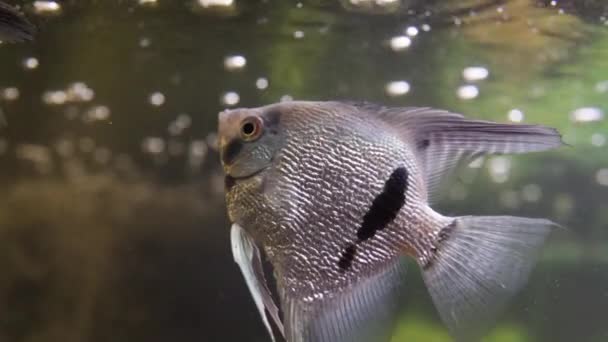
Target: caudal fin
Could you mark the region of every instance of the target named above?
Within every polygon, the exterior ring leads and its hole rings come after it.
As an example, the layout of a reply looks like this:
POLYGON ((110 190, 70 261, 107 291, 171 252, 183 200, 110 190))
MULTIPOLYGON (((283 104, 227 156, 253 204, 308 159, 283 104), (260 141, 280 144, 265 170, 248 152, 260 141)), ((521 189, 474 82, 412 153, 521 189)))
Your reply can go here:
POLYGON ((484 331, 510 298, 523 287, 536 261, 541 246, 549 233, 556 225, 548 220, 504 216, 486 217, 467 216, 457 218, 440 232, 440 240, 433 259, 423 266, 423 276, 438 312, 452 334, 457 340, 470 342, 480 337, 484 331))

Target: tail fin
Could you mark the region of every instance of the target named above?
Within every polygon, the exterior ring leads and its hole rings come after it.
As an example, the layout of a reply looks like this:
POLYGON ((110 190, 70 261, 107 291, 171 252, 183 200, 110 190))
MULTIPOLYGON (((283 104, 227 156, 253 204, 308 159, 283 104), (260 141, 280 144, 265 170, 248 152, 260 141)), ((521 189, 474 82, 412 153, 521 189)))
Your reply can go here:
POLYGON ((470 341, 478 339, 510 298, 524 285, 537 258, 540 247, 555 224, 548 220, 504 216, 488 217, 478 217, 469 216, 457 218, 440 232, 440 241, 434 258, 423 267, 423 276, 438 312, 452 334, 457 340, 470 341))

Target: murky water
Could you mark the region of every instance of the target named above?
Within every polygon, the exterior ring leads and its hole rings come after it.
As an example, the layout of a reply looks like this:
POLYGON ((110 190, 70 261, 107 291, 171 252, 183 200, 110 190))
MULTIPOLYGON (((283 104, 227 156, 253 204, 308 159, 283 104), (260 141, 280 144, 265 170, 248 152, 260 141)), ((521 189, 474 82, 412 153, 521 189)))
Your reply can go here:
MULTIPOLYGON (((365 100, 395 105, 440 107, 490 120, 548 124, 560 130, 569 146, 554 152, 517 157, 492 157, 464 168, 437 207, 446 214, 501 214, 548 217, 569 228, 551 239, 527 289, 516 299, 486 341, 608 341, 608 119, 608 5, 603 1, 406 1, 353 0, 267 1, 212 0, 180 1, 147 0, 111 1, 73 1, 60 2, 25 1, 27 16, 41 28, 33 43, 0 45, 0 307, 0 341, 267 341, 266 333, 230 253, 221 174, 215 148, 216 113, 227 106, 255 106, 288 99, 334 99, 365 100)), ((412 268, 406 304, 394 341, 449 341, 416 271, 412 268)))

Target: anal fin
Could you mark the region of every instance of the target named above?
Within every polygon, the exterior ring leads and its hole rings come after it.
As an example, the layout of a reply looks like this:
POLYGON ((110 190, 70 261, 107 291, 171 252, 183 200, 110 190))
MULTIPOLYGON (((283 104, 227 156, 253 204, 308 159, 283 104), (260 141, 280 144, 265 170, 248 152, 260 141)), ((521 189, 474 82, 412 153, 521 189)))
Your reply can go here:
POLYGON ((375 275, 361 279, 350 286, 329 297, 316 299, 309 301, 299 298, 293 298, 280 289, 284 311, 285 323, 285 336, 288 342, 385 342, 390 340, 399 308, 400 296, 404 293, 403 289, 405 274, 405 261, 398 258, 375 275))

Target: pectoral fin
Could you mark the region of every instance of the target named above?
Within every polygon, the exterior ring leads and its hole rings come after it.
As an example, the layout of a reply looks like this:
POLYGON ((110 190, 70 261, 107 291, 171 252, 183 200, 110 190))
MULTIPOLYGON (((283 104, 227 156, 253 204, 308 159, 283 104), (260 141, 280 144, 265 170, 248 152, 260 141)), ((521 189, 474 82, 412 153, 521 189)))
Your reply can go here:
POLYGON ((265 279, 259 250, 256 246, 253 240, 247 232, 237 224, 233 224, 231 230, 231 241, 234 260, 238 264, 257 307, 262 317, 263 322, 274 342, 275 340, 273 331, 268 319, 267 312, 283 335, 283 328, 282 323, 279 317, 279 311, 274 301, 265 279))

